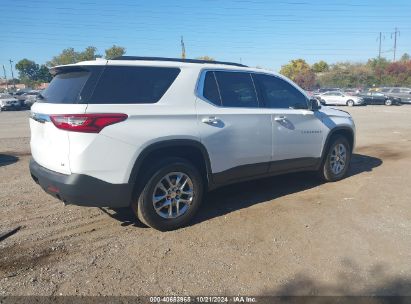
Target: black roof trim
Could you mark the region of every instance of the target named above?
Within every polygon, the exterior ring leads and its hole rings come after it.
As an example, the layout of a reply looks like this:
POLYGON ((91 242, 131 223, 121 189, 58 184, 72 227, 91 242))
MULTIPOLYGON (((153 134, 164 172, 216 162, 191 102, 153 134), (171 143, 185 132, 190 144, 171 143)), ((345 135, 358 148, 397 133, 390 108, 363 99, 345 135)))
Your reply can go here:
POLYGON ((111 59, 114 60, 129 60, 150 61, 161 61, 182 62, 190 63, 209 64, 220 64, 236 66, 241 67, 248 67, 248 66, 241 64, 229 62, 213 61, 206 60, 192 59, 167 58, 159 57, 149 57, 129 56, 121 56, 111 59))

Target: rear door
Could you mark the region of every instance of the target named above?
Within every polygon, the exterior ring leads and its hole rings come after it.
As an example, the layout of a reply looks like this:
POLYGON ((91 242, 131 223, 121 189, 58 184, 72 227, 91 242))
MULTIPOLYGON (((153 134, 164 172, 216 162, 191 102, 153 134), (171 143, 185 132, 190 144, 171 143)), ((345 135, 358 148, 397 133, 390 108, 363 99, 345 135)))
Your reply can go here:
POLYGON ((39 98, 39 101, 34 104, 31 109, 30 125, 31 135, 30 145, 33 158, 40 165, 50 170, 65 174, 70 174, 69 151, 70 153, 69 138, 68 131, 58 129, 51 120, 52 115, 57 114, 81 114, 85 113, 87 106, 85 102, 97 77, 102 68, 100 67, 93 67, 67 66, 56 69, 57 73, 48 87, 39 98))
POLYGON ((212 171, 215 175, 216 182, 226 182, 267 173, 272 156, 272 134, 271 115, 264 109, 260 107, 252 77, 248 72, 234 71, 204 71, 201 76, 196 105, 198 116, 198 122, 201 140, 207 149, 211 161, 212 171))

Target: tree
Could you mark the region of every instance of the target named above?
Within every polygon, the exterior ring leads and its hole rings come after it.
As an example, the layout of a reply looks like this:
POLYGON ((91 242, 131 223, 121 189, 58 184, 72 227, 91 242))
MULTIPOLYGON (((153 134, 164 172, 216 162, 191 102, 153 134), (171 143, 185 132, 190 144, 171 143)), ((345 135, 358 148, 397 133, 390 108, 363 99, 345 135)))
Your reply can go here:
POLYGON ((404 53, 400 59, 401 62, 410 61, 411 59, 411 57, 408 53, 404 53))
POLYGON ((313 64, 312 69, 315 73, 320 73, 325 72, 329 70, 329 65, 324 61, 322 60, 318 62, 313 64))
POLYGON ((30 79, 34 80, 36 77, 39 70, 39 65, 32 61, 25 58, 21 60, 15 65, 15 67, 19 72, 20 78, 25 79, 30 79))
POLYGON ((41 65, 38 71, 37 76, 37 81, 40 82, 50 82, 52 78, 52 76, 49 71, 48 67, 45 65, 41 65))
POLYGON ((48 69, 44 64, 40 66, 33 61, 26 59, 22 59, 15 66, 19 73, 20 78, 21 82, 31 87, 32 87, 42 82, 50 82, 52 77, 48 69))
POLYGON ((97 48, 96 48, 92 46, 88 46, 84 51, 80 52, 76 52, 73 48, 69 48, 65 49, 58 55, 53 57, 51 61, 47 62, 47 66, 53 66, 69 64, 77 63, 77 62, 89 60, 93 60, 98 57, 102 57, 101 56, 96 54, 97 48))
POLYGON ((108 59, 112 59, 116 57, 122 56, 126 53, 126 49, 123 47, 115 45, 113 45, 113 46, 105 50, 105 58, 108 59))
POLYGON ((212 57, 205 55, 206 56, 201 56, 195 59, 202 60, 210 61, 214 61, 216 60, 212 57))
POLYGON ((47 66, 53 66, 69 64, 76 63, 78 54, 77 53, 74 49, 75 48, 66 48, 68 49, 64 49, 59 55, 53 57, 51 61, 47 62, 47 66))
POLYGON ((92 46, 89 46, 82 52, 77 53, 76 63, 77 62, 82 61, 86 61, 93 60, 98 57, 102 57, 101 56, 96 54, 97 48, 92 46))
POLYGON ((306 61, 302 59, 295 59, 297 60, 292 60, 287 64, 281 67, 280 73, 294 81, 304 89, 310 89, 314 86, 316 81, 314 73, 306 61))

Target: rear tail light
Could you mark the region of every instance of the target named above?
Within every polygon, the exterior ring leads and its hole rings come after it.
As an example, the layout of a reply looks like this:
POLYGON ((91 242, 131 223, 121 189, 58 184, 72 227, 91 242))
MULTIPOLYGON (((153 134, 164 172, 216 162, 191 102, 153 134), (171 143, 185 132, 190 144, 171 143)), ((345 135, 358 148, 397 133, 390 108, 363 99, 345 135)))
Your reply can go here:
POLYGON ((93 133, 98 133, 105 127, 114 124, 118 123, 127 119, 129 117, 125 114, 119 114, 116 113, 112 114, 72 114, 50 115, 51 120, 56 127, 63 130, 78 132, 93 133))

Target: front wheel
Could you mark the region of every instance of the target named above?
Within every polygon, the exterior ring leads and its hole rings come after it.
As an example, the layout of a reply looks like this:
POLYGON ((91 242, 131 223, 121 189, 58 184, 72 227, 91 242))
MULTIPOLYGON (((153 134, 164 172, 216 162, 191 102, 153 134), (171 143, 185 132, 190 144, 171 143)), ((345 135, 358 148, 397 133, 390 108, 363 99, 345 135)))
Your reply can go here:
POLYGON ((343 136, 339 136, 332 139, 327 152, 320 168, 319 172, 322 179, 328 182, 332 182, 337 181, 343 178, 346 174, 348 170, 351 158, 351 148, 349 143, 347 139, 343 136))
POLYGON ((392 101, 389 99, 388 98, 385 102, 385 105, 390 106, 392 105, 392 101))
POLYGON ((347 106, 351 106, 350 107, 354 106, 354 101, 352 100, 348 100, 347 102, 347 106))
POLYGON ((183 159, 177 158, 170 158, 164 160, 152 169, 147 181, 136 201, 132 203, 132 208, 140 221, 153 228, 162 231, 173 230, 184 226, 193 218, 201 203, 203 190, 203 181, 198 169, 189 162, 183 159))

